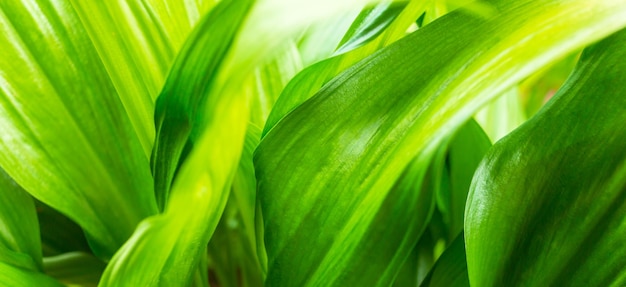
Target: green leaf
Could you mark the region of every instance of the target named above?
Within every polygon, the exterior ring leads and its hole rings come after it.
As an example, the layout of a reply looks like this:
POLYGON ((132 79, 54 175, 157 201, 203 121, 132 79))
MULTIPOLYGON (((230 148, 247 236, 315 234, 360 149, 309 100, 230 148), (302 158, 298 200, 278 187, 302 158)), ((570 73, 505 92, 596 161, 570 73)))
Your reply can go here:
POLYGON ((492 142, 496 142, 508 134, 527 120, 520 98, 521 96, 518 87, 511 88, 501 96, 481 109, 475 116, 476 121, 485 129, 485 133, 488 135, 492 142))
MULTIPOLYGON (((149 157, 154 139, 154 128, 153 121, 154 101, 161 88, 168 70, 177 50, 170 39, 166 29, 169 23, 162 23, 170 19, 163 17, 155 18, 156 10, 144 1, 89 1, 71 0, 66 2, 71 3, 90 38, 110 78, 139 139, 141 143, 146 156, 149 157)), ((185 35, 190 31, 189 24, 184 17, 182 22, 187 25, 185 30, 182 26, 175 35, 185 35)), ((183 5, 172 5, 175 14, 177 7, 183 5)))
POLYGON ((218 286, 263 286, 263 277, 261 263, 257 254, 257 241, 255 227, 256 181, 252 159, 253 153, 259 141, 261 131, 253 125, 248 125, 243 151, 238 169, 233 180, 230 196, 224 212, 208 246, 211 271, 216 274, 213 278, 218 286))
POLYGON ((281 53, 267 63, 262 65, 254 71, 255 81, 251 103, 251 111, 250 120, 252 124, 259 127, 263 126, 281 92, 287 84, 296 74, 302 70, 303 66, 301 55, 295 43, 290 43, 285 47, 285 51, 281 53))
POLYGON ((354 21, 350 28, 344 36, 337 50, 337 54, 353 50, 376 38, 380 35, 385 32, 387 28, 391 25, 399 14, 404 10, 406 3, 396 3, 392 1, 385 1, 373 7, 369 7, 363 10, 354 21))
POLYGON ((174 65, 156 105, 155 122, 157 133, 151 161, 155 182, 155 191, 160 209, 163 210, 168 200, 170 190, 176 170, 192 148, 193 142, 204 128, 205 118, 208 111, 203 108, 210 90, 215 88, 216 77, 220 67, 251 5, 250 1, 241 1, 237 5, 230 1, 225 1, 212 10, 196 28, 188 40, 188 44, 183 47, 174 65), (199 44, 204 44, 203 49, 196 48, 199 44))
MULTIPOLYGON (((217 225, 228 198, 231 183, 235 175, 243 148, 249 113, 246 95, 254 69, 276 54, 272 49, 293 38, 293 33, 322 16, 339 12, 362 1, 353 0, 336 4, 336 9, 321 11, 317 9, 305 10, 314 6, 313 1, 263 1, 254 6, 246 17, 240 32, 227 53, 223 55, 224 59, 207 59, 206 50, 217 42, 231 40, 207 37, 200 32, 194 32, 178 57, 170 76, 182 81, 179 101, 184 103, 197 92, 206 92, 198 107, 183 106, 202 109, 194 119, 198 121, 197 135, 193 130, 187 131, 194 147, 178 171, 163 213, 144 220, 133 235, 118 252, 108 265, 101 282, 101 286, 136 285, 140 286, 151 285, 175 286, 190 284, 191 278, 206 250, 206 246, 217 225), (278 11, 295 4, 302 4, 295 13, 284 14, 286 18, 268 18, 264 13, 278 11), (263 30, 291 19, 295 25, 272 31, 263 30), (213 78, 207 79, 196 75, 209 75, 215 67, 212 61, 219 61, 219 73, 213 78), (189 79, 180 75, 192 75, 189 79), (177 61, 188 63, 184 66, 177 61), (255 51, 249 47, 259 47, 255 51)), ((243 21, 242 17, 252 3, 244 1, 221 1, 203 21, 210 22, 223 13, 238 17, 223 17, 229 21, 243 21)), ((231 25, 218 24, 224 29, 232 29, 231 25)), ((206 27, 201 23, 195 28, 201 30, 206 27)), ((187 111, 180 110, 183 118, 187 116, 187 111)), ((177 146, 183 141, 176 141, 177 146)))
POLYGON ((302 36, 297 38, 297 48, 299 52, 303 66, 306 67, 328 58, 335 53, 339 44, 359 14, 360 8, 355 11, 349 11, 343 14, 324 21, 320 21, 309 27, 307 27, 302 36))
POLYGON ((96 253, 105 258, 111 256, 128 238, 140 220, 156 212, 156 207, 148 161, 122 104, 105 68, 72 6, 62 1, 2 1, 0 5, 0 46, 4 55, 0 59, 0 125, 2 129, 0 140, 0 164, 17 183, 39 200, 58 210, 80 224, 92 240, 90 243, 96 253))
POLYGON ((0 262, 0 282, 3 286, 20 287, 30 287, 34 286, 49 287, 60 287, 64 286, 55 280, 37 271, 28 270, 9 265, 1 261, 0 262))
POLYGON ((480 126, 474 120, 470 120, 460 128, 452 138, 449 144, 446 161, 446 169, 447 175, 443 180, 447 181, 438 193, 438 202, 444 203, 438 205, 439 209, 443 216, 443 220, 446 226, 447 242, 450 242, 463 230, 465 206, 470 185, 475 171, 491 144, 487 136, 480 126))
POLYGON ((626 248, 623 241, 626 236, 626 157, 625 142, 626 72, 626 29, 585 50, 578 65, 565 84, 545 107, 529 121, 493 147, 482 163, 473 182, 465 220, 468 265, 471 284, 477 286, 553 286, 623 286, 626 282, 626 248))
POLYGON ((76 223, 52 208, 38 201, 35 202, 41 237, 41 247, 43 251, 43 256, 52 256, 74 251, 91 252, 90 248, 86 239, 83 230, 76 223))
MULTIPOLYGON (((435 195, 441 192, 444 174, 444 169, 446 158, 446 144, 439 148, 430 164, 429 164, 422 180, 422 173, 423 171, 415 161, 395 185, 401 187, 400 192, 420 194, 420 202, 410 202, 404 207, 418 212, 412 215, 420 220, 409 225, 400 224, 401 227, 396 226, 396 228, 413 230, 418 231, 418 236, 422 238, 429 235, 427 226, 432 220, 435 209, 435 195)), ((420 249, 419 242, 411 250, 394 279, 393 286, 413 286, 417 285, 419 277, 419 266, 423 264, 423 256, 426 252, 420 249)), ((395 252, 392 250, 385 250, 385 252, 395 252)))
POLYGON ((89 254, 82 252, 72 252, 50 257, 44 258, 44 269, 46 274, 56 279, 65 284, 71 285, 90 286, 97 286, 101 275, 105 268, 105 263, 89 254))
MULTIPOLYGON (((185 286, 190 284, 195 269, 206 252, 206 246, 218 222, 228 198, 230 184, 234 176, 241 152, 248 118, 246 99, 243 95, 235 93, 226 86, 212 83, 213 79, 205 77, 219 67, 239 25, 251 7, 252 1, 223 1, 208 14, 196 28, 177 60, 165 90, 179 88, 176 94, 164 92, 163 109, 169 111, 170 118, 164 118, 162 123, 171 125, 168 131, 176 144, 184 143, 191 132, 195 120, 204 129, 188 158, 182 166, 163 213, 144 220, 130 239, 116 254, 105 271, 100 285, 105 286, 131 285, 136 286, 185 286), (184 137, 177 135, 175 129, 180 121, 188 126, 184 137), (200 110, 203 116, 196 115, 196 109, 200 110), (207 159, 211 159, 211 164, 207 164, 207 159), (224 44, 217 45, 221 40, 224 44)), ((163 156, 169 155, 164 148, 163 156)), ((156 146, 157 150, 165 147, 156 146)))
POLYGON ((525 113, 528 119, 538 112, 541 107, 554 95, 565 81, 578 61, 581 51, 576 51, 554 64, 544 68, 519 84, 519 88, 524 98, 523 104, 525 113))
POLYGON ((256 194, 256 181, 253 160, 253 155, 255 150, 258 145, 261 131, 255 126, 249 125, 247 129, 243 150, 237 171, 232 183, 232 196, 241 215, 242 224, 245 230, 245 234, 254 253, 256 254, 257 240, 255 226, 255 209, 257 201, 256 194))
POLYGON ((41 245, 39 235, 39 226, 35 210, 35 205, 32 197, 19 186, 0 168, 0 262, 11 265, 17 268, 27 269, 33 271, 42 271, 42 256, 41 245))
MULTIPOLYGON (((391 43, 405 35, 407 27, 421 14, 425 6, 426 2, 421 0, 412 0, 392 22, 387 29, 366 45, 352 51, 332 57, 309 67, 296 76, 285 88, 270 113, 263 131, 263 136, 284 116, 296 107, 311 97, 326 83, 342 71, 359 61, 370 55, 379 49, 391 43)), ((383 3, 383 7, 390 8, 395 6, 386 7, 383 3)), ((356 37, 360 39, 363 37, 356 37)))
MULTIPOLYGON (((374 228, 385 228, 375 224, 377 216, 389 211, 383 207, 402 203, 392 202, 406 197, 390 191, 409 163, 417 161, 424 170, 436 147, 475 113, 478 108, 536 70, 561 56, 604 37, 626 25, 626 2, 611 0, 589 2, 585 0, 563 1, 487 1, 497 13, 487 18, 462 10, 450 13, 348 69, 325 86, 313 97, 284 117, 265 137, 257 149, 255 163, 265 226, 265 239, 269 261, 267 283, 274 286, 339 285, 388 285, 392 276, 419 238, 412 231, 401 232, 387 241, 372 241, 367 237, 374 228), (376 255, 376 249, 384 249, 394 246, 392 254, 376 255)), ((393 210, 395 216, 402 216, 412 211, 407 208, 393 210)))
POLYGON ((465 244, 462 231, 439 258, 427 276, 420 285, 422 287, 470 287, 465 252, 465 244))

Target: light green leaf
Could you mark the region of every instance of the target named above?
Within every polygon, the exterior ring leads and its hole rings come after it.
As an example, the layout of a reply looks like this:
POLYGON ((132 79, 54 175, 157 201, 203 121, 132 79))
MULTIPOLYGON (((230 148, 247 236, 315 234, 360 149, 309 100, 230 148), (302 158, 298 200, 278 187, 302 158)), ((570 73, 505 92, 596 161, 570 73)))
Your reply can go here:
MULTIPOLYGON (((176 49, 169 38, 163 22, 166 18, 155 18, 156 11, 143 1, 92 1, 70 0, 63 4, 73 7, 90 38, 110 78, 139 139, 147 158, 150 154, 154 138, 154 127, 153 122, 154 100, 158 94, 175 55, 176 49)), ((179 29, 178 35, 184 35, 191 29, 179 29)))
POLYGON ((220 286, 263 286, 263 277, 261 263, 257 254, 257 241, 255 227, 256 183, 252 159, 253 153, 259 141, 260 135, 260 129, 253 125, 248 125, 243 151, 238 169, 233 180, 230 196, 224 212, 208 246, 210 265, 211 270, 215 272, 214 280, 220 286))
POLYGON ((2 132, 0 139, 0 164, 14 180, 35 197, 63 213, 80 224, 91 238, 91 245, 97 254, 106 258, 125 242, 141 219, 156 212, 152 183, 148 161, 117 93, 85 30, 71 5, 61 1, 1 1, 0 6, 0 45, 3 55, 0 59, 0 125, 2 132))
POLYGON ((0 168, 0 262, 14 266, 12 267, 27 269, 34 271, 42 271, 42 256, 41 245, 39 235, 39 226, 35 210, 35 205, 32 197, 19 186, 0 168))
POLYGON ((526 118, 530 118, 539 111, 539 110, 557 91, 565 81, 573 69, 577 62, 581 51, 575 51, 561 60, 542 69, 521 83, 520 82, 519 89, 524 97, 523 104, 526 118))
POLYGON ((414 286, 423 280, 445 247, 453 241, 462 230, 463 226, 463 218, 468 190, 475 170, 486 151, 491 145, 486 135, 475 121, 470 120, 460 128, 448 143, 439 146, 440 159, 434 160, 429 167, 423 188, 431 189, 436 196, 437 207, 429 219, 428 227, 403 265, 399 274, 394 282, 394 286, 414 286))
POLYGON ((147 156, 150 156, 155 137, 154 118, 154 103, 161 90, 174 58, 199 18, 213 7, 214 1, 206 1, 206 5, 202 6, 184 1, 139 0, 123 1, 92 1, 68 0, 76 10, 94 45, 122 102, 147 156))
POLYGON ((324 21, 320 21, 311 26, 307 27, 302 36, 297 38, 297 48, 301 57, 303 66, 307 67, 315 63, 330 57, 335 51, 349 29, 359 14, 360 8, 353 11, 349 11, 343 14, 324 21))
POLYGON ((210 91, 216 88, 216 76, 250 7, 251 3, 247 0, 235 5, 229 1, 224 1, 211 11, 196 28, 188 40, 188 44, 183 47, 158 99, 155 114, 155 123, 157 131, 157 137, 152 156, 152 169, 155 181, 155 191, 160 209, 164 209, 168 199, 170 190, 176 170, 183 161, 193 146, 193 142, 205 127, 205 117, 213 116, 210 110, 204 109, 210 91), (196 47, 200 44, 204 45, 202 49, 196 47))
POLYGON ((466 259, 465 252, 465 244, 462 231, 439 258, 425 279, 420 285, 422 287, 470 287, 469 282, 466 259))
POLYGON ((491 140, 492 142, 496 142, 519 126, 527 120, 520 98, 521 96, 518 87, 514 87, 481 109, 475 116, 476 121, 479 123, 491 140))
POLYGON ((296 74, 302 70, 303 66, 301 55, 295 43, 289 42, 284 49, 284 52, 278 54, 275 58, 256 68, 254 73, 255 79, 251 102, 251 111, 250 120, 253 125, 263 127, 276 101, 284 88, 287 84, 296 74))
POLYGON ((49 287, 60 287, 64 286, 55 280, 37 271, 28 270, 9 265, 1 261, 0 262, 0 283, 2 286, 21 287, 30 287, 34 286, 49 287))
MULTIPOLYGON (((128 242, 119 250, 105 271, 100 286, 132 285, 137 286, 185 286, 191 283, 193 273, 202 256, 206 256, 206 246, 218 222, 227 200, 230 186, 241 154, 248 117, 245 95, 225 90, 225 86, 213 83, 213 79, 205 76, 218 69, 239 26, 251 5, 252 1, 222 1, 199 24, 179 56, 164 91, 178 87, 163 95, 162 107, 172 118, 164 118, 162 123, 171 125, 168 130, 176 144, 185 143, 194 126, 202 126, 204 130, 181 169, 174 184, 163 213, 144 220, 128 242), (177 124, 185 124, 187 129, 181 138, 176 132, 177 124), (207 115, 196 115, 198 110, 207 115), (225 44, 215 45, 222 40, 225 44)), ((165 149, 162 156, 168 156, 165 149)))
MULTIPOLYGON (((417 236, 422 237, 429 236, 427 226, 432 220, 432 216, 435 210, 435 195, 441 192, 443 187, 444 168, 446 160, 446 145, 442 145, 436 153, 434 158, 428 166, 423 179, 421 178, 423 170, 419 166, 414 163, 403 175, 400 180, 396 185, 403 184, 401 192, 421 194, 422 199, 421 202, 412 202, 404 207, 419 212, 413 216, 419 217, 419 221, 415 222, 411 225, 404 225, 401 229, 410 229, 419 231, 417 236), (415 184, 421 181, 420 185, 415 184)), ((423 264, 423 257, 424 253, 433 252, 421 250, 418 242, 414 246, 401 266, 396 277, 393 282, 393 286, 416 286, 419 279, 419 266, 423 264)), ((387 250, 386 252, 395 252, 387 250)))
MULTIPOLYGON (((269 261, 267 283, 276 286, 339 285, 388 285, 390 277, 377 275, 397 272, 396 257, 406 257, 418 239, 411 229, 384 242, 373 242, 368 237, 379 215, 388 211, 383 207, 401 203, 391 202, 409 196, 390 193, 396 181, 410 163, 417 161, 424 169, 436 147, 487 102, 544 65, 561 56, 604 37, 626 25, 626 2, 609 0, 591 2, 584 0, 562 1, 535 0, 515 1, 494 0, 487 2, 498 13, 487 18, 462 10, 450 13, 350 68, 325 86, 313 97, 287 115, 265 136, 256 152, 255 163, 265 226, 265 239, 269 261), (392 255, 367 256, 390 246, 397 247, 392 255), (365 257, 371 264, 362 263, 365 257)), ((410 209, 392 210, 399 217, 409 213, 410 209)))
POLYGON ((471 284, 477 286, 612 286, 624 286, 626 282, 626 220, 626 152, 625 148, 626 95, 626 29, 584 51, 580 61, 566 83, 546 106, 528 122, 493 147, 483 161, 473 181, 465 221, 468 264, 471 284))
MULTIPOLYGON (((379 49, 391 43, 405 35, 407 27, 423 12, 426 2, 422 0, 412 0, 394 20, 385 31, 367 44, 352 51, 338 55, 318 63, 306 69, 296 76, 285 88, 271 111, 266 124, 263 130, 263 136, 284 116, 296 107, 314 95, 321 87, 338 74, 352 65, 370 55, 379 49)), ((395 7, 382 5, 388 9, 395 7)))
MULTIPOLYGON (((195 118, 199 127, 197 134, 191 133, 189 137, 194 147, 178 172, 163 214, 144 219, 135 233, 117 253, 105 271, 100 286, 135 285, 161 285, 165 286, 189 284, 191 277, 222 214, 242 151, 249 114, 246 93, 251 84, 253 69, 274 55, 272 48, 278 47, 312 21, 339 12, 363 1, 348 1, 327 6, 332 10, 306 9, 314 6, 312 1, 278 1, 268 0, 259 2, 250 12, 232 46, 223 59, 206 59, 206 53, 198 53, 219 41, 229 39, 213 39, 195 31, 188 41, 189 49, 184 48, 176 61, 186 61, 189 65, 175 64, 170 76, 187 82, 182 87, 188 92, 204 91, 208 93, 198 108, 203 110, 195 118), (210 61, 220 61, 219 72, 213 82, 202 77, 181 77, 181 75, 208 74, 214 66, 210 61), (294 13, 282 14, 285 18, 267 17, 295 3, 303 4, 294 13), (273 31, 263 30, 288 20, 293 21, 294 25, 273 31), (133 272, 139 268, 141 273, 133 272), (257 46, 258 50, 250 49, 257 46)), ((238 15, 252 3, 243 1, 223 1, 211 11, 208 17, 222 13, 238 15)), ((181 93, 183 103, 195 94, 181 93)), ((241 19, 225 17, 231 21, 241 19)), ((225 29, 233 28, 224 24, 225 29)))
POLYGON ((250 240, 249 244, 256 255, 256 247, 257 243, 255 225, 255 209, 257 201, 256 194, 256 181, 253 160, 253 155, 255 150, 258 145, 260 138, 260 129, 250 124, 247 129, 243 150, 237 171, 232 183, 232 196, 236 204, 241 215, 242 224, 244 227, 246 237, 250 240))
POLYGON ((336 46, 337 54, 341 54, 355 49, 378 37, 380 35, 385 32, 388 27, 392 25, 397 16, 403 11, 406 6, 406 3, 399 3, 391 1, 384 1, 375 6, 364 9, 353 22, 350 28, 345 34, 339 46, 336 46))

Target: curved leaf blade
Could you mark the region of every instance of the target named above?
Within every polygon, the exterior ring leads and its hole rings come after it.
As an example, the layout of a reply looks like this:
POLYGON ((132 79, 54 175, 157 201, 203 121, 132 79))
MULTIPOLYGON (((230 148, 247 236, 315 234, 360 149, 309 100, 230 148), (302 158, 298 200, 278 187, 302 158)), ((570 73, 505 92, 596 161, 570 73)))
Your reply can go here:
POLYGON ((60 211, 80 224, 91 238, 91 245, 101 257, 109 257, 130 235, 140 220, 156 212, 152 183, 148 162, 112 83, 72 6, 62 1, 2 1, 0 5, 0 44, 4 53, 0 60, 0 123, 3 133, 0 139, 0 164, 10 176, 36 198, 60 211))
POLYGON ((164 209, 168 199, 171 186, 177 169, 192 148, 193 142, 199 135, 204 128, 208 111, 204 109, 210 91, 215 88, 217 75, 249 9, 249 1, 244 1, 240 4, 235 5, 230 1, 226 1, 209 12, 190 36, 188 43, 182 49, 157 101, 155 116, 155 123, 157 131, 157 136, 151 159, 152 169, 155 181, 155 192, 160 209, 164 209), (204 43, 202 50, 196 47, 204 43))
MULTIPOLYGON (((484 104, 544 65, 576 49, 598 40, 626 25, 626 4, 620 1, 546 1, 489 1, 498 14, 484 18, 462 11, 453 12, 428 25, 349 69, 328 84, 313 97, 286 116, 267 134, 257 149, 255 163, 265 226, 265 238, 269 261, 268 282, 273 285, 348 285, 358 281, 370 285, 391 283, 364 276, 355 276, 360 257, 372 250, 353 248, 363 241, 368 241, 365 236, 395 181, 412 160, 427 162, 435 148, 484 104), (438 47, 418 50, 414 47, 438 47)), ((414 241, 418 239, 399 236, 384 244, 404 247, 395 251, 405 255, 414 245, 401 245, 405 240, 414 241)), ((373 258, 381 275, 387 269, 397 269, 387 258, 373 258)))
POLYGON ((27 193, 19 186, 0 168, 0 262, 9 264, 15 267, 37 271, 42 271, 42 255, 41 244, 39 236, 39 227, 34 202, 31 196, 27 193))
POLYGON ((420 285, 422 287, 470 287, 467 267, 465 245, 463 233, 461 232, 453 241, 451 244, 439 258, 427 276, 420 285))
POLYGON ((470 280, 474 286, 499 286, 503 284, 519 286, 618 286, 626 284, 626 249, 623 243, 626 233, 625 217, 626 213, 626 154, 624 150, 626 131, 623 124, 626 119, 625 107, 626 79, 626 30, 620 32, 584 51, 577 67, 564 86, 547 105, 532 119, 493 147, 482 163, 473 182, 465 222, 470 280))
POLYGON ((0 283, 5 286, 24 287, 38 286, 47 287, 61 287, 65 285, 63 285, 57 281, 41 273, 29 270, 19 268, 12 266, 0 261, 0 283))
MULTIPOLYGON (((170 130, 163 130, 166 136, 172 137, 179 148, 188 140, 193 128, 200 129, 195 147, 182 165, 169 197, 163 213, 144 220, 133 235, 111 260, 103 275, 100 286, 118 286, 122 285, 145 286, 186 286, 190 284, 196 268, 206 253, 206 246, 217 225, 229 195, 230 184, 234 176, 241 153, 249 115, 245 95, 223 84, 214 84, 215 73, 223 73, 221 65, 234 37, 252 5, 251 1, 222 1, 199 24, 179 56, 168 81, 175 90, 163 97, 162 106, 173 118, 162 118, 164 124, 170 124, 170 130), (175 129, 181 118, 185 121, 187 129, 182 136, 175 129), (215 41, 223 42, 216 46, 215 41), (205 53, 218 50, 214 53, 205 53)), ((163 149, 162 157, 175 156, 173 160, 177 161, 178 154, 171 155, 172 150, 163 149)))

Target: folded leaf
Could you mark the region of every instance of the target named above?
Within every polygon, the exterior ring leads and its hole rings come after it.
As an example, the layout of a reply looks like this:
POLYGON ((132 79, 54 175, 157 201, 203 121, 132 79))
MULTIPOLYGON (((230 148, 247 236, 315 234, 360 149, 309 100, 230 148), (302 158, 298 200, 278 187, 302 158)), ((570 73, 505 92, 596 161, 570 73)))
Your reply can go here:
MULTIPOLYGON (((510 2, 494 0, 486 3, 499 13, 486 17, 462 10, 450 13, 355 65, 324 86, 317 94, 284 117, 265 137, 257 149, 255 163, 265 226, 265 239, 269 261, 267 283, 276 286, 304 286, 389 285, 393 276, 379 276, 396 272, 401 262, 394 259, 407 255, 419 238, 411 231, 401 232, 386 242, 373 242, 367 237, 373 228, 385 228, 374 224, 377 215, 393 211, 383 209, 410 195, 395 195, 390 190, 410 162, 418 161, 425 168, 436 147, 474 114, 479 107, 555 58, 600 39, 626 25, 626 2, 611 0, 589 2, 585 0, 564 1, 532 0, 510 2), (366 256, 389 246, 395 246, 393 255, 366 256), (361 272, 363 258, 376 263, 368 265, 368 272, 361 272)), ((394 209, 395 216, 408 213, 411 209, 394 209)))
POLYGON ((584 51, 575 70, 553 99, 529 121, 493 147, 480 166, 473 181, 465 220, 468 265, 470 281, 475 286, 621 286, 626 285, 626 220, 626 151, 624 147, 626 132, 624 125, 626 118, 626 49, 626 29, 584 51))
POLYGON ((216 78, 221 66, 248 11, 252 1, 247 0, 237 4, 226 1, 213 9, 198 25, 181 51, 175 63, 156 104, 155 121, 157 133, 151 161, 155 182, 155 191, 160 209, 164 209, 168 199, 170 190, 176 170, 190 151, 193 143, 205 126, 204 118, 212 115, 204 115, 210 112, 204 109, 210 91, 216 87, 216 78), (204 44, 203 49, 197 49, 198 43, 204 44))
POLYGON ((72 6, 63 1, 1 1, 0 6, 0 45, 4 54, 0 59, 0 125, 2 132, 0 139, 0 164, 15 181, 36 198, 61 212, 80 224, 92 240, 90 244, 98 255, 108 258, 126 241, 141 219, 156 212, 156 207, 148 161, 127 115, 107 72, 72 6))
MULTIPOLYGON (((106 269, 100 284, 104 286, 132 285, 137 286, 188 286, 191 282, 193 273, 206 251, 206 246, 218 222, 229 195, 229 189, 241 154, 248 117, 245 95, 226 90, 226 86, 213 83, 212 73, 219 69, 236 32, 251 6, 253 1, 222 1, 198 25, 177 59, 165 90, 179 88, 163 95, 162 107, 171 116, 162 118, 164 125, 172 129, 162 130, 178 144, 186 142, 192 130, 194 121, 198 120, 196 127, 201 126, 203 130, 188 158, 182 166, 163 213, 144 220, 128 242, 119 250, 106 269), (186 134, 177 134, 176 127, 181 128, 187 127, 186 134), (188 126, 176 126, 182 122, 173 120, 182 120, 188 126), (200 116, 196 114, 198 110, 205 115, 200 116), (224 41, 219 46, 215 43, 219 41, 224 41), (211 49, 219 50, 211 53, 211 49)), ((173 156, 173 160, 177 161, 177 155, 168 154, 168 148, 157 144, 157 151, 163 156, 173 156)))

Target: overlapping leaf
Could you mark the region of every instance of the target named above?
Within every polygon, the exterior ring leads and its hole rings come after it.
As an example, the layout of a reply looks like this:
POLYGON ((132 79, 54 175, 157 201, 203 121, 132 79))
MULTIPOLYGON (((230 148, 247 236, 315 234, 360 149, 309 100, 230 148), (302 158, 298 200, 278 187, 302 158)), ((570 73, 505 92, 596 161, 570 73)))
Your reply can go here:
MULTIPOLYGON (((167 110, 169 116, 162 119, 164 124, 170 124, 169 130, 162 130, 169 134, 180 148, 188 139, 193 127, 201 126, 205 129, 178 176, 163 214, 146 219, 127 243, 120 249, 107 268, 101 282, 102 286, 136 285, 163 286, 189 285, 194 271, 218 222, 229 194, 229 185, 234 175, 242 148, 248 114, 244 95, 225 93, 223 85, 211 90, 218 70, 233 39, 252 4, 252 1, 222 1, 200 23, 177 59, 170 77, 172 83, 164 89, 162 107, 167 110), (176 133, 175 128, 186 128, 182 136, 176 133), (193 124, 202 117, 208 121, 193 124), (206 115, 196 116, 197 109, 206 115), (215 41, 222 41, 224 45, 215 45, 215 41), (173 121, 178 116, 183 122, 173 121), (206 28, 214 29, 205 33, 206 28)), ((164 156, 173 151, 172 147, 157 145, 157 150, 162 149, 164 156)))
POLYGON ((364 11, 362 15, 368 15, 348 31, 346 42, 336 53, 343 53, 318 63, 306 69, 298 75, 287 85, 270 113, 263 131, 264 136, 282 117, 315 94, 320 88, 324 84, 344 70, 378 50, 404 36, 409 25, 422 13, 427 1, 413 0, 390 22, 388 14, 395 15, 398 6, 385 2, 370 11, 364 11), (386 26, 384 32, 361 35, 356 31, 362 26, 379 30, 386 26), (367 41, 366 45, 349 52, 350 48, 367 41))
POLYGON ((41 273, 43 269, 41 244, 39 236, 39 227, 35 210, 35 204, 32 198, 6 174, 4 170, 0 169, 0 285, 5 286, 62 286, 57 281, 41 273))
POLYGON ((624 147, 626 140, 626 85, 626 30, 620 32, 584 51, 578 66, 560 91, 535 117, 494 146, 482 163, 473 182, 465 220, 468 264, 471 284, 477 286, 623 286, 626 282, 626 248, 623 241, 626 236, 626 153, 624 147))
POLYGON ((465 246, 463 234, 461 232, 441 256, 436 263, 428 275, 420 285, 422 287, 470 287, 469 282, 466 259, 465 252, 465 246))
POLYGON ((603 37, 626 25, 626 4, 622 1, 529 1, 486 1, 496 13, 486 18, 461 10, 445 16, 347 70, 328 84, 312 98, 283 118, 265 137, 257 150, 255 163, 265 226, 265 238, 269 261, 267 283, 274 286, 339 285, 387 285, 393 276, 379 276, 392 273, 398 268, 396 258, 404 258, 417 241, 410 230, 378 245, 367 237, 373 227, 383 233, 389 231, 384 224, 373 225, 379 216, 390 213, 400 217, 411 208, 384 209, 397 203, 387 201, 393 193, 389 192, 397 179, 411 162, 416 160, 425 167, 435 147, 464 122, 483 104, 555 58, 603 37), (365 255, 387 245, 398 247, 393 255, 370 256, 364 261, 365 255))
POLYGON ((511 88, 501 96, 481 109, 476 115, 475 117, 492 141, 495 142, 502 138, 527 120, 521 101, 518 87, 511 88))
POLYGON ((71 286, 78 285, 84 287, 93 287, 97 286, 101 275, 106 265, 101 261, 89 254, 82 252, 70 252, 59 255, 44 258, 44 269, 45 273, 63 283, 71 286))
POLYGON ((91 244, 95 252, 104 257, 109 257, 130 235, 140 220, 156 212, 152 183, 148 161, 112 82, 72 6, 65 1, 2 1, 0 5, 0 45, 3 55, 0 59, 0 125, 2 132, 0 139, 0 164, 12 178, 38 199, 60 211, 80 224, 92 239, 91 244))
POLYGON ((57 1, 74 7, 100 58, 130 119, 144 150, 146 156, 149 156, 153 145, 155 129, 153 124, 154 102, 161 89, 170 66, 179 48, 190 31, 191 24, 187 17, 184 5, 168 1, 137 0, 127 1, 71 1, 57 1))
POLYGON ((155 190, 160 208, 163 209, 168 200, 169 192, 176 170, 181 162, 181 158, 185 158, 184 148, 188 154, 193 144, 191 138, 197 138, 204 127, 204 117, 211 116, 204 108, 209 93, 216 88, 216 77, 228 51, 229 51, 242 22, 249 9, 250 1, 241 1, 241 4, 228 4, 219 5, 212 10, 198 26, 179 56, 157 102, 155 120, 157 131, 157 137, 152 156, 152 168, 155 180, 155 190), (204 44, 202 50, 196 46, 204 44))
POLYGON ((458 130, 450 142, 447 154, 445 170, 445 175, 442 180, 445 181, 437 196, 438 207, 441 214, 445 229, 446 242, 450 243, 463 229, 465 205, 474 172, 485 154, 491 145, 490 141, 485 133, 475 120, 470 120, 458 130))
MULTIPOLYGON (((289 7, 292 2, 260 2, 247 14, 253 1, 221 1, 198 25, 178 57, 170 76, 171 80, 163 91, 163 110, 171 113, 171 117, 157 118, 158 125, 161 119, 171 140, 167 146, 156 145, 160 154, 173 156, 172 162, 165 164, 169 168, 176 167, 183 147, 188 143, 194 146, 177 173, 163 214, 145 219, 132 237, 118 252, 107 268, 101 282, 102 286, 135 285, 181 285, 189 284, 194 271, 204 254, 206 247, 223 211, 244 144, 244 137, 249 117, 246 93, 251 84, 253 69, 273 55, 271 48, 277 47, 305 25, 323 15, 337 13, 350 5, 362 5, 361 1, 350 1, 338 4, 336 10, 310 12, 301 7, 297 10, 302 17, 292 26, 280 29, 281 33, 268 38, 269 31, 259 30, 258 23, 269 23, 258 14, 274 4, 289 7), (248 50, 253 42, 259 51, 248 50), (211 36, 207 31, 217 32, 211 36), (207 30, 208 25, 216 26, 207 30)), ((269 21, 273 26, 284 22, 280 18, 269 21)), ((308 1, 298 1, 306 7, 313 4, 308 1)))
POLYGON ((32 198, 7 175, 4 170, 0 169, 0 262, 10 265, 14 267, 37 272, 42 270, 42 254, 39 236, 39 227, 35 210, 35 206, 32 198))

